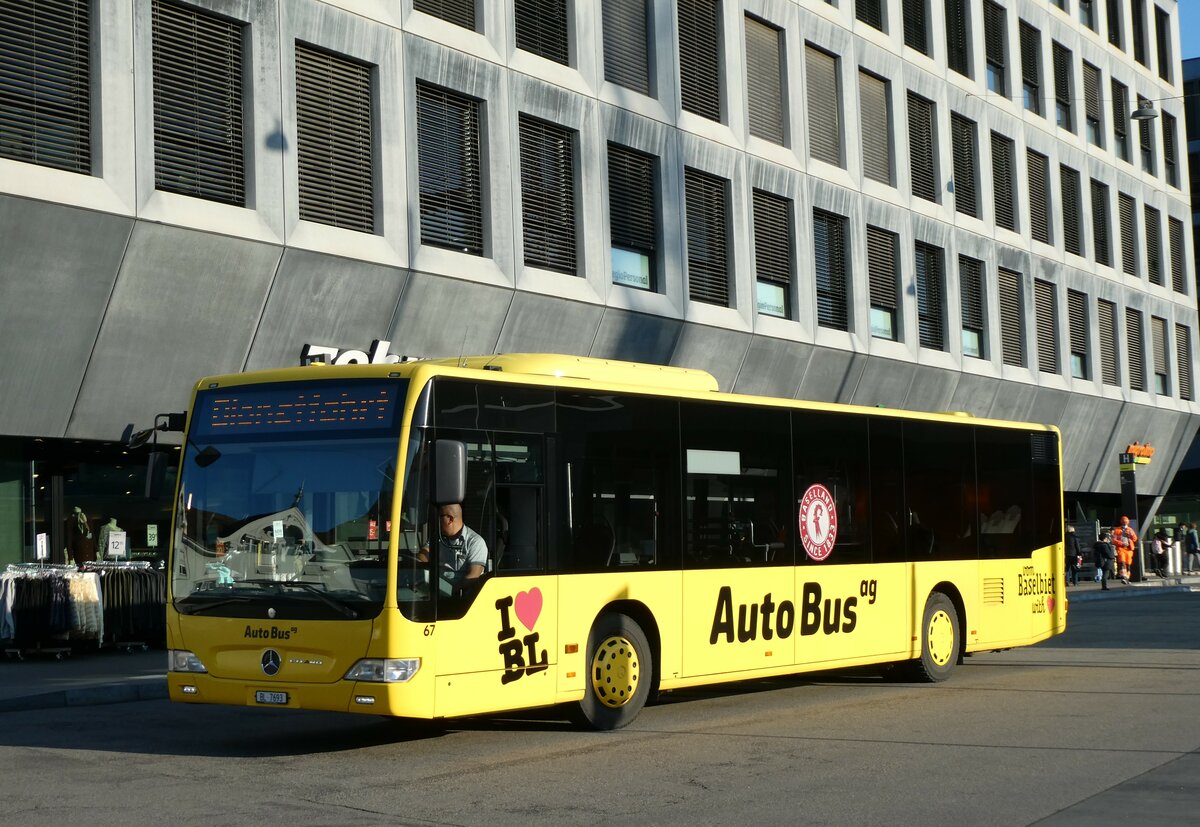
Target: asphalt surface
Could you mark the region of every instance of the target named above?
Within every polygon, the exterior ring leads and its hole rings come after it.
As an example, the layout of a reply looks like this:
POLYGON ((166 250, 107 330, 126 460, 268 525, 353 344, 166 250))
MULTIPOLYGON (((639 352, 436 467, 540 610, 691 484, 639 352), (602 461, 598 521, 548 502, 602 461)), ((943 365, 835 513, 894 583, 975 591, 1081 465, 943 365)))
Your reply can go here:
MULTIPOLYGON (((159 649, 135 650, 98 649, 94 647, 77 649, 59 659, 52 653, 28 652, 18 658, 10 655, 0 658, 0 713, 27 710, 119 703, 166 698, 166 651, 159 649)), ((1164 580, 1151 575, 1145 582, 1124 584, 1119 581, 1112 582, 1108 591, 1102 591, 1100 585, 1089 580, 1068 588, 1068 603, 1200 590, 1200 576, 1171 577, 1164 580)))

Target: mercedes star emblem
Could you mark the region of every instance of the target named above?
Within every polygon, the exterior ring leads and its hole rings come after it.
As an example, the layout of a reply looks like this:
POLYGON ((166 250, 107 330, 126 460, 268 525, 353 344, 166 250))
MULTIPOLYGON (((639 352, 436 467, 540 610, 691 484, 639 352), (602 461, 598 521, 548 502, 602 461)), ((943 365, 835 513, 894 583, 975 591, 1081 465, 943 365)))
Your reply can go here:
POLYGON ((263 671, 267 676, 271 677, 277 674, 281 665, 281 658, 278 652, 273 649, 269 649, 263 652, 261 660, 261 666, 263 671))

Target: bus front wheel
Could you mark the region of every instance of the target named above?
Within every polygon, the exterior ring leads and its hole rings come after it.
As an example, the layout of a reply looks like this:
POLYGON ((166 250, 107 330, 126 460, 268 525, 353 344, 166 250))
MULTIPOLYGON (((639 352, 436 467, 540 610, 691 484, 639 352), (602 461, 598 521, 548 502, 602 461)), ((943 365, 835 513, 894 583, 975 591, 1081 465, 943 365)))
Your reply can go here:
POLYGON ((601 730, 616 730, 632 722, 647 702, 653 680, 653 661, 648 640, 638 624, 628 616, 609 612, 598 619, 590 632, 587 653, 588 674, 584 694, 579 710, 584 721, 593 728, 601 730))
POLYGON ((962 640, 958 614, 951 600, 944 593, 936 592, 930 595, 925 607, 921 628, 921 656, 911 664, 914 678, 927 682, 939 682, 947 679, 957 663, 961 652, 962 640))

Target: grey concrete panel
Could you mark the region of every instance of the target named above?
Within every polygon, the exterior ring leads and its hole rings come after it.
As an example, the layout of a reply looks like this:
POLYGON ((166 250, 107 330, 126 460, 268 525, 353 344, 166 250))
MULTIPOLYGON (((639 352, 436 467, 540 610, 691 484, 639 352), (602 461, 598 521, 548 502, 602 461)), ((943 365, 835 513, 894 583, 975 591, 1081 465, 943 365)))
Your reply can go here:
POLYGON ((1006 382, 993 399, 992 407, 987 415, 993 418, 1026 421, 1030 419, 1030 411, 1036 398, 1038 387, 1016 382, 1006 382))
POLYGON ((866 364, 862 369, 861 377, 857 382, 850 401, 856 404, 872 407, 877 406, 899 409, 905 408, 908 394, 918 367, 910 363, 881 358, 867 359, 866 364))
POLYGON ((1186 433, 1189 423, 1180 424, 1180 420, 1189 416, 1185 413, 1126 403, 1122 407, 1120 417, 1114 428, 1112 437, 1101 453, 1096 454, 1101 458, 1100 473, 1092 490, 1105 491, 1120 491, 1118 459, 1119 452, 1132 442, 1150 443, 1157 449, 1155 459, 1148 465, 1139 466, 1137 473, 1137 490, 1140 495, 1161 494, 1169 487, 1170 478, 1167 474, 1183 455, 1187 447, 1178 445, 1181 432, 1186 433), (1157 452, 1164 453, 1161 462, 1157 452))
POLYGON ((512 296, 510 289, 413 272, 409 277, 387 337, 392 343, 392 352, 424 356, 432 358, 494 353, 512 296))
MULTIPOLYGON (((1105 470, 1102 466, 1108 463, 1106 454, 1114 438, 1122 407, 1120 400, 1072 395, 1059 424, 1063 435, 1064 485, 1067 490, 1094 491, 1105 470)), ((1111 461, 1117 461, 1114 454, 1111 461)))
POLYGON ((952 410, 951 404, 960 376, 959 372, 925 366, 918 366, 904 402, 904 408, 911 410, 936 411, 942 412, 952 410))
POLYGON ((1028 421, 1059 426, 1065 413, 1071 394, 1064 391, 1045 388, 1039 388, 1027 415, 1028 421))
POLYGON ((681 330, 684 324, 681 320, 625 311, 609 307, 604 310, 590 355, 597 358, 615 359, 665 365, 669 363, 681 330))
POLYGON ((734 390, 740 393, 787 398, 795 398, 807 369, 813 350, 812 345, 762 336, 753 336, 741 368, 734 383, 734 390))
POLYGON ((1000 381, 994 378, 964 373, 959 375, 959 380, 952 396, 947 410, 965 412, 978 417, 990 417, 994 400, 1000 386, 1000 381))
POLYGON ((816 348, 810 360, 810 364, 802 382, 798 395, 799 399, 830 401, 845 403, 853 403, 854 396, 868 360, 865 355, 829 348, 816 348))
POLYGON ((277 246, 140 221, 134 228, 66 434, 76 438, 117 439, 126 425, 148 426, 153 413, 186 409, 192 385, 204 375, 242 370, 282 250, 277 246))
POLYGON ((403 269, 290 248, 285 252, 273 282, 246 365, 249 370, 298 365, 302 349, 306 343, 367 351, 373 339, 385 339, 409 272, 403 269))
POLYGON ((720 389, 726 392, 732 388, 742 364, 752 336, 746 333, 687 323, 681 331, 669 364, 677 366, 707 370, 716 378, 720 389))
POLYGON ((133 223, 132 219, 14 197, 0 196, 0 354, 0 434, 63 437, 105 309, 133 223))
POLYGON ((603 306, 560 299, 540 294, 518 291, 513 298, 511 307, 505 319, 497 346, 497 352, 548 352, 585 356, 590 353, 604 310, 603 306))

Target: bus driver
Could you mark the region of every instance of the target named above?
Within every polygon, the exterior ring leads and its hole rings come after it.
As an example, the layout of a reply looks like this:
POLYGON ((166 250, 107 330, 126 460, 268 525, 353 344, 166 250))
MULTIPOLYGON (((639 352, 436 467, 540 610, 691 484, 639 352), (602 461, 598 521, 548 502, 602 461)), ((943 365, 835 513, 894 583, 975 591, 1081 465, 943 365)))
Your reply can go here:
MULTIPOLYGON (((488 553, 486 542, 480 535, 463 523, 461 504, 449 504, 440 507, 438 513, 440 532, 439 560, 442 568, 441 577, 453 587, 459 587, 464 581, 478 579, 484 574, 488 553)), ((425 545, 416 557, 421 562, 429 562, 429 546, 425 545)))

